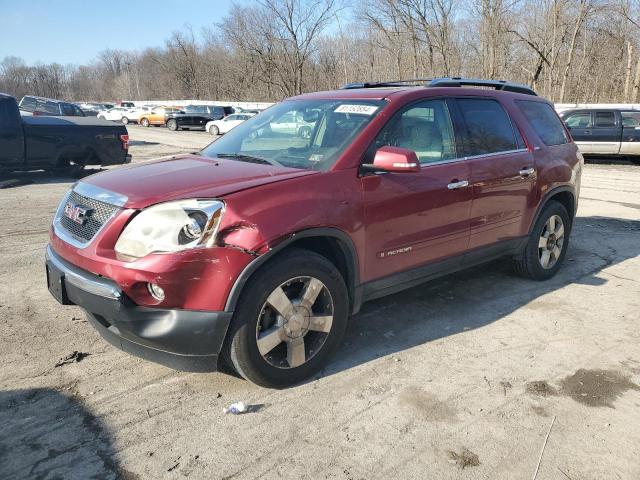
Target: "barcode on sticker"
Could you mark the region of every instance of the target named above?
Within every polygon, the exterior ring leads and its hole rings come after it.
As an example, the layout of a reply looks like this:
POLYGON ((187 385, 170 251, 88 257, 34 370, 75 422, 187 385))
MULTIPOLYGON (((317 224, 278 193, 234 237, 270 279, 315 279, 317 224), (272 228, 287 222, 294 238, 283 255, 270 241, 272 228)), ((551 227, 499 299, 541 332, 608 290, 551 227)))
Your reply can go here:
POLYGON ((346 105, 341 105, 334 110, 335 113, 362 114, 360 115, 371 115, 379 108, 376 106, 367 105, 349 104, 344 104, 346 105))

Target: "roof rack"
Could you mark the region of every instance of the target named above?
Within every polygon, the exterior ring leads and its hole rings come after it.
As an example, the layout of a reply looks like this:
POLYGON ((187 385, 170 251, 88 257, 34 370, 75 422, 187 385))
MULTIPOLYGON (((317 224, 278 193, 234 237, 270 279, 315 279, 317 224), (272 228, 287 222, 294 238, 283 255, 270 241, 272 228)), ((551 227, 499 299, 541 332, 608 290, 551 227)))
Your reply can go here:
POLYGON ((341 89, 377 88, 386 87, 416 86, 437 87, 454 87, 473 86, 491 88, 498 90, 513 92, 537 96, 536 92, 527 85, 510 82, 503 80, 496 80, 474 79, 459 77, 443 77, 432 79, 414 79, 377 82, 351 83, 344 85, 341 89))
POLYGON ((473 79, 458 77, 445 77, 433 79, 426 85, 429 87, 451 87, 474 86, 493 88, 500 90, 537 96, 537 93, 527 85, 509 82, 504 80, 495 80, 473 79))
POLYGON ((392 87, 407 86, 411 84, 417 85, 425 85, 425 83, 430 81, 433 79, 408 79, 406 80, 398 80, 378 82, 363 82, 349 83, 344 85, 339 89, 348 89, 371 88, 392 87))

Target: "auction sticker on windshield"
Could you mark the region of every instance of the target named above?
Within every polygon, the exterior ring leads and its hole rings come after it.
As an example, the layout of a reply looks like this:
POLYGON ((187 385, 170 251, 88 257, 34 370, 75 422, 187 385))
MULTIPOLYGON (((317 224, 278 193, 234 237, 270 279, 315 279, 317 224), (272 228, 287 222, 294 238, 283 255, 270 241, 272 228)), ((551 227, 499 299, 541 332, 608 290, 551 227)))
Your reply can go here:
POLYGON ((346 105, 341 105, 334 110, 335 113, 362 114, 360 115, 372 115, 378 108, 378 106, 367 105, 349 104, 344 104, 346 105))

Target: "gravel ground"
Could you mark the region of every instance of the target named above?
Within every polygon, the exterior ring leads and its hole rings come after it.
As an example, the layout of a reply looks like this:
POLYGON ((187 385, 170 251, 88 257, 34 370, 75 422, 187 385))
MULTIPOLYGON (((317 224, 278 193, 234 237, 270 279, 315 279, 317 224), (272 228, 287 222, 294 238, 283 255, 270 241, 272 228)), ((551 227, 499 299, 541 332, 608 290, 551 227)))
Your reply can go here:
MULTIPOLYGON (((42 259, 48 229, 56 204, 74 180, 35 173, 18 177, 34 183, 0 191, 3 213, 0 229, 0 479, 115 478, 132 479, 189 478, 482 479, 532 478, 544 448, 537 479, 640 479, 640 313, 640 166, 603 162, 586 165, 579 210, 566 263, 557 277, 541 284, 513 277, 504 261, 480 267, 368 303, 351 321, 346 339, 335 360, 314 380, 284 391, 264 390, 228 374, 184 374, 129 356, 106 344, 87 324, 79 308, 59 306, 46 290, 42 259), (224 416, 221 408, 240 399, 254 406, 249 414, 224 416), (60 361, 74 352, 88 353, 85 358, 60 361)), ((201 148, 213 139, 209 134, 130 126, 133 162, 201 148)))

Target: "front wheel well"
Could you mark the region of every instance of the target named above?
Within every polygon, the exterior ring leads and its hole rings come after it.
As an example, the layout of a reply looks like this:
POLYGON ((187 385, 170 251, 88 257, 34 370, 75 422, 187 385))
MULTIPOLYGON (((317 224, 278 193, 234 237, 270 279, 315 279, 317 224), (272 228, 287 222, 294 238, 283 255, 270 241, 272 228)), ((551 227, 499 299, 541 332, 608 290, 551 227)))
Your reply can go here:
POLYGON ((324 257, 336 267, 344 279, 349 294, 350 310, 352 312, 356 298, 355 292, 358 279, 358 270, 356 254, 349 240, 330 235, 301 235, 297 238, 291 239, 278 249, 277 245, 274 252, 265 254, 268 258, 258 258, 258 264, 254 267, 249 269, 241 274, 233 288, 227 301, 226 310, 234 309, 240 294, 247 282, 257 271, 262 269, 272 262, 277 262, 279 257, 292 249, 302 249, 311 251, 324 257))

